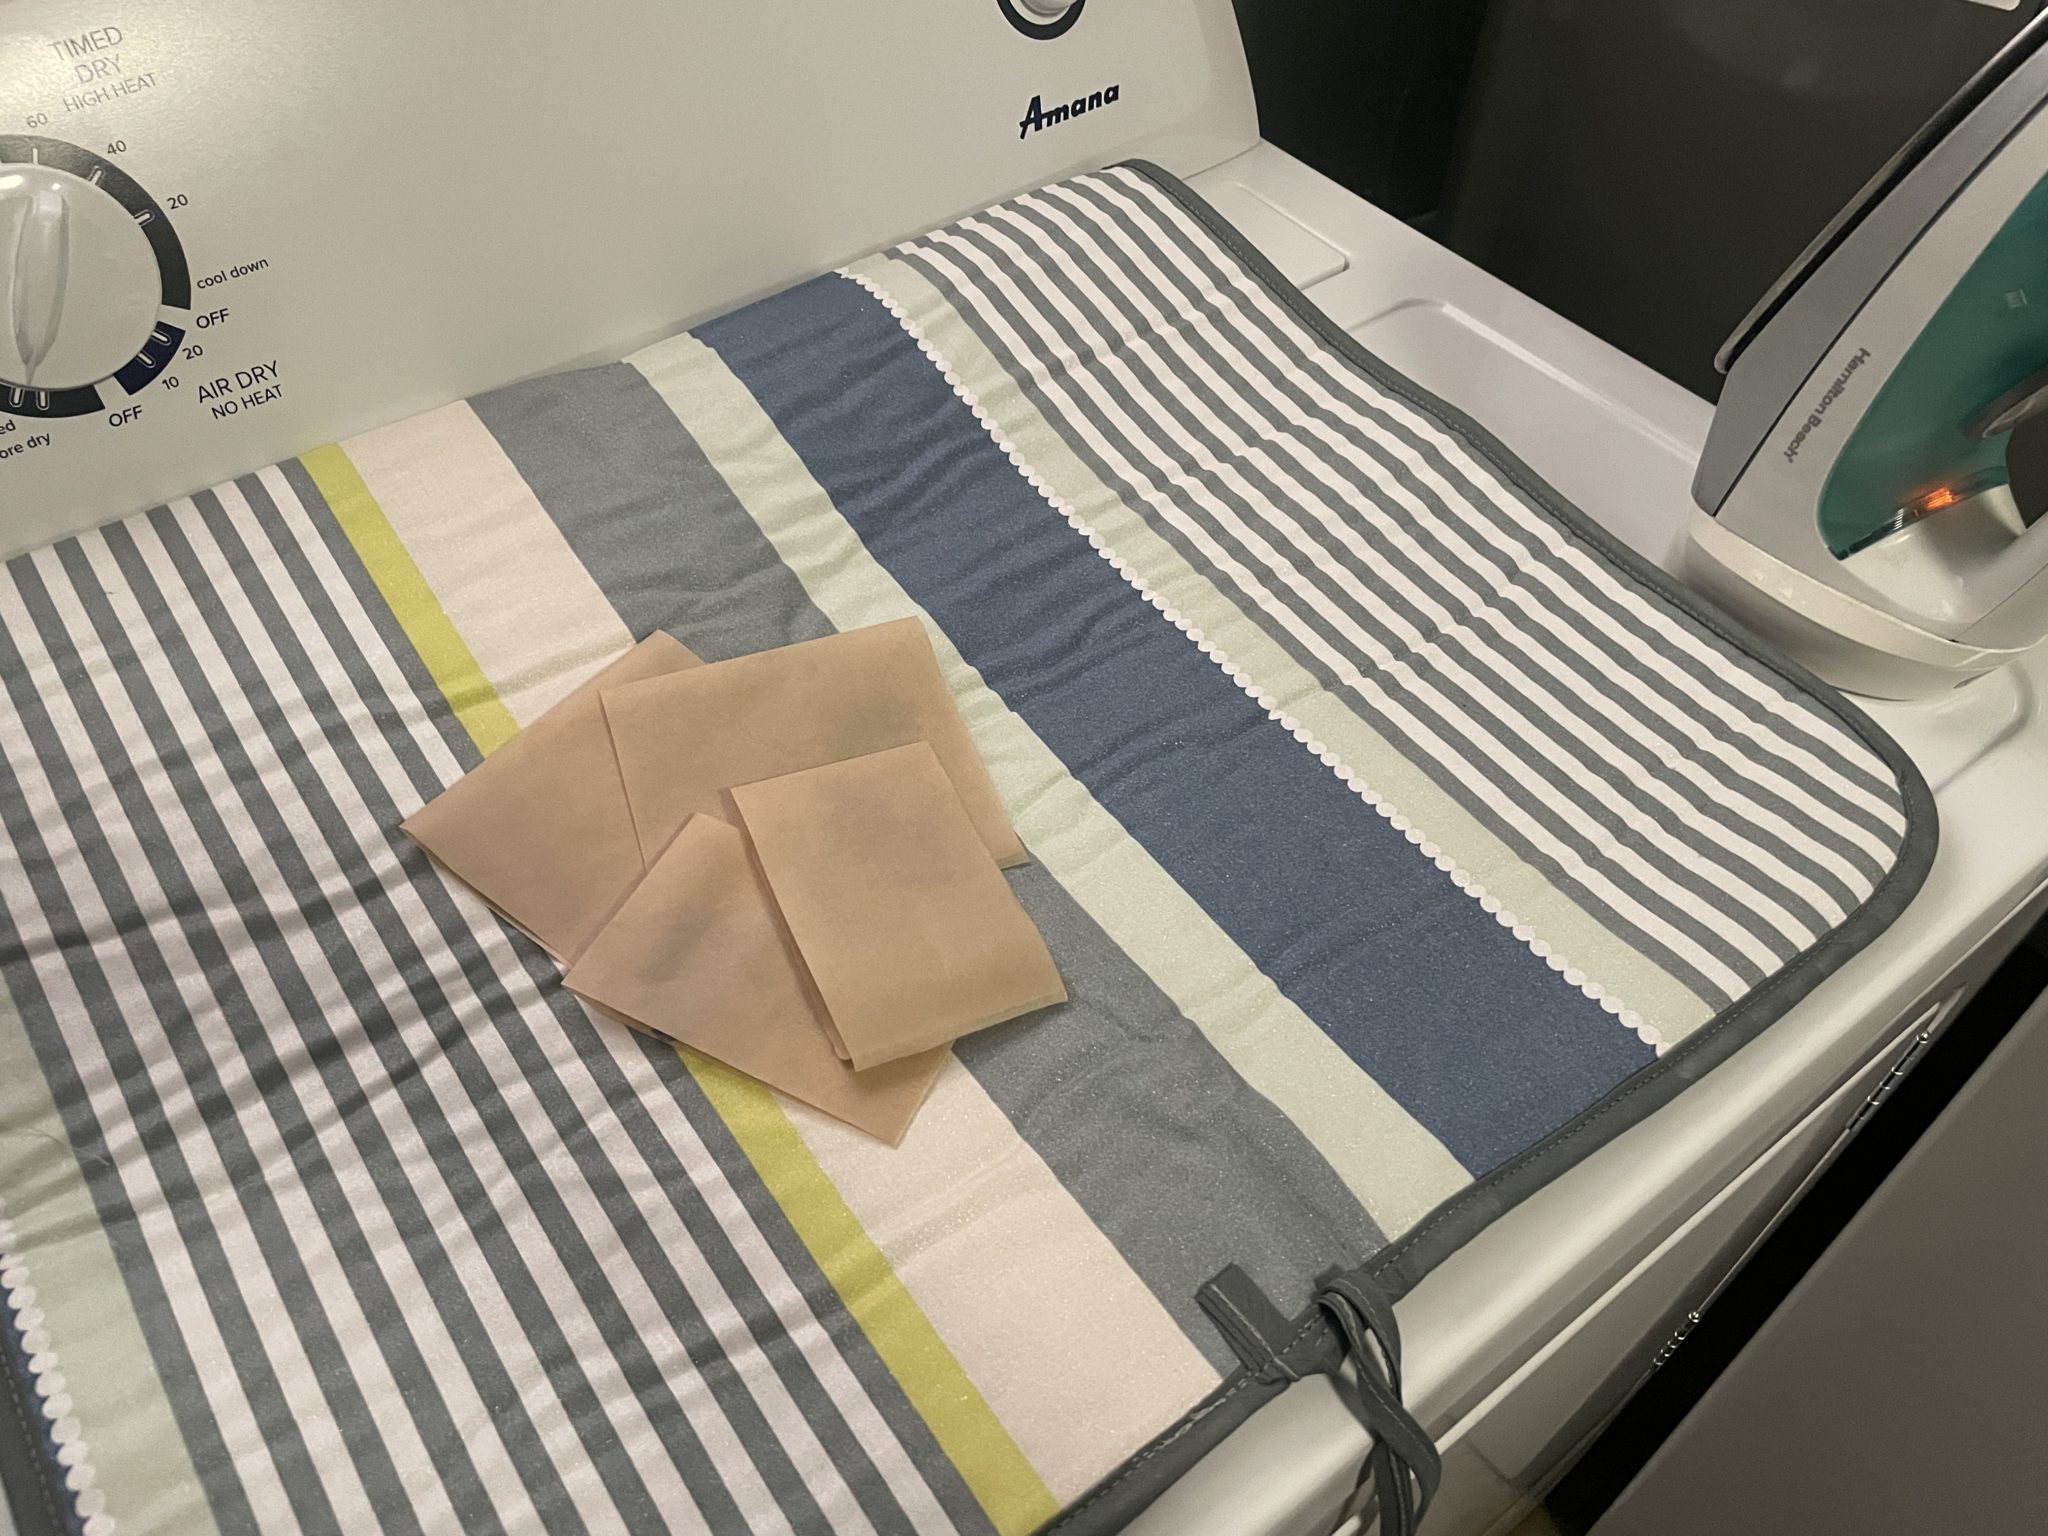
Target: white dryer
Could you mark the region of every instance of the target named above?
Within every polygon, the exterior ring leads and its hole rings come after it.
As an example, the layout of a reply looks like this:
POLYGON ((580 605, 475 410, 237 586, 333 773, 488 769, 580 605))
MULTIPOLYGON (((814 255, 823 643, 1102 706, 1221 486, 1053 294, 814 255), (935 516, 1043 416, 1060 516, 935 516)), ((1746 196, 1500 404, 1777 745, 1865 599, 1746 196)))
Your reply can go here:
MULTIPOLYGON (((1138 154, 1191 182, 1344 329, 1392 365, 1480 421, 1586 512, 1644 555, 1675 568, 1713 411, 1700 400, 1261 141, 1231 6, 1224 0, 903 0, 887 6, 585 3, 358 0, 17 0, 0 12, 0 160, 33 164, 26 141, 55 141, 120 204, 129 223, 71 229, 80 294, 110 317, 85 356, 45 358, 0 423, 0 550, 15 551, 449 400, 567 364, 603 359, 1019 189, 1138 154)), ((1425 1528, 1435 1536, 1484 1536, 1511 1526, 1626 1397, 1666 1340, 1708 1300, 1851 1130, 1871 1092, 1953 1016, 2048 903, 2048 653, 2037 651, 1937 698, 1866 704, 1920 766, 1940 807, 1941 850, 1925 888, 1897 923, 1726 1065, 1496 1222, 1401 1302, 1409 1404, 1444 1448, 1445 1484, 1425 1528)), ((1142 1530, 1305 1536, 1345 1524, 1366 1449, 1363 1431, 1326 1382, 1292 1388, 1145 1514, 1142 1530)), ((30 287, 11 295, 24 360, 52 297, 30 287)))

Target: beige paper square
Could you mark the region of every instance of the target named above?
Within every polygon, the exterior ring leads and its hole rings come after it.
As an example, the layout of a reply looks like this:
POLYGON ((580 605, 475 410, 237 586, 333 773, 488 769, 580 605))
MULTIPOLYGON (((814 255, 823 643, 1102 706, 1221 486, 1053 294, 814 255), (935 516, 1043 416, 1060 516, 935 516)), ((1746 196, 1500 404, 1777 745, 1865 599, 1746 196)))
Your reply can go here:
MULTIPOLYGON (((943 1064, 945 1047, 898 1059, 870 1072, 857 1072, 835 1054, 821 1025, 817 1005, 741 832, 714 817, 694 816, 564 977, 566 986, 599 1007, 666 1038, 686 1044, 892 1144, 899 1142, 943 1064)), ((994 867, 976 841, 974 850, 992 875, 994 867)))
POLYGON ((932 747, 922 742, 735 788, 731 794, 783 919, 852 1064, 863 1071, 1066 999, 1066 991, 1042 938, 1000 872, 932 747))
POLYGON ((655 633, 600 671, 404 822, 404 830, 447 870, 476 890, 491 906, 561 960, 573 960, 646 871, 600 700, 601 690, 699 667, 698 658, 666 633, 655 633))
POLYGON ((604 700, 641 846, 649 861, 692 814, 730 817, 722 793, 734 787, 917 742, 929 742, 987 850, 1005 867, 1027 858, 949 694, 921 621, 914 617, 698 667, 690 672, 606 689, 604 700))

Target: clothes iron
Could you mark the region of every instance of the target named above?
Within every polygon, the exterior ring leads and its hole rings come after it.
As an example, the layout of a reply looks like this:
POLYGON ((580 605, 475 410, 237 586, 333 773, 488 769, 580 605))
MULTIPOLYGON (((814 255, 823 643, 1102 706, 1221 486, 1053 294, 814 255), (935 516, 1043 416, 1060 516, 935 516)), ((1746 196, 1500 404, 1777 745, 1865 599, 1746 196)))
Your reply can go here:
POLYGON ((1878 697, 1908 698, 1940 693, 2028 651, 2048 629, 2048 255, 2048 16, 2022 30, 1859 194, 1752 311, 1716 360, 1728 377, 1698 469, 1685 567, 1689 580, 1839 687, 1878 697))

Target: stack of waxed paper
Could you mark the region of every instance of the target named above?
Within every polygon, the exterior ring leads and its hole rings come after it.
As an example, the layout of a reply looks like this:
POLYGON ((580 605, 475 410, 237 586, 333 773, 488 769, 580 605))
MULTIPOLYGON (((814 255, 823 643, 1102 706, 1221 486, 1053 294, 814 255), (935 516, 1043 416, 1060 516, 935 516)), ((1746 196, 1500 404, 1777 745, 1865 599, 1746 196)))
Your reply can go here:
POLYGON ((1064 1000, 1066 993, 1045 945, 1000 872, 1026 858, 952 701, 920 622, 905 620, 706 665, 664 633, 640 642, 409 819, 404 829, 442 866, 566 965, 565 984, 605 1014, 699 1050, 891 1143, 899 1141, 957 1037, 1064 1000))

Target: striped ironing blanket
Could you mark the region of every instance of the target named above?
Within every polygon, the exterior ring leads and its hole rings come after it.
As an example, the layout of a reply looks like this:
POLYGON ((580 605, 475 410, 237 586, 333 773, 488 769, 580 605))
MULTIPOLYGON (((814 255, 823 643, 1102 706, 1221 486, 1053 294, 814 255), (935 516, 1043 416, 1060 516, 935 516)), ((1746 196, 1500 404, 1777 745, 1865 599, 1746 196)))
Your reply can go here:
POLYGON ((1001 1532, 1115 1527, 1286 1379, 1340 1358, 1340 1274, 1395 1297, 1494 1215, 1751 1037, 1904 905, 1932 857, 1932 806, 1912 767, 1861 716, 1616 549, 1483 432, 1355 348, 1171 177, 1126 166, 1035 192, 604 367, 533 381, 394 425, 10 561, 0 582, 0 1280, 8 1300, 0 1463, 23 1532, 1001 1532), (1010 877, 1066 978, 1064 1007, 962 1040, 904 1144, 890 1149, 718 1065, 586 1013, 547 957, 424 859, 399 822, 639 637, 665 628, 708 661, 909 615, 921 618, 1032 863, 1010 877), (1253 1312, 1232 1325, 1204 1285, 1235 1264, 1253 1312))

